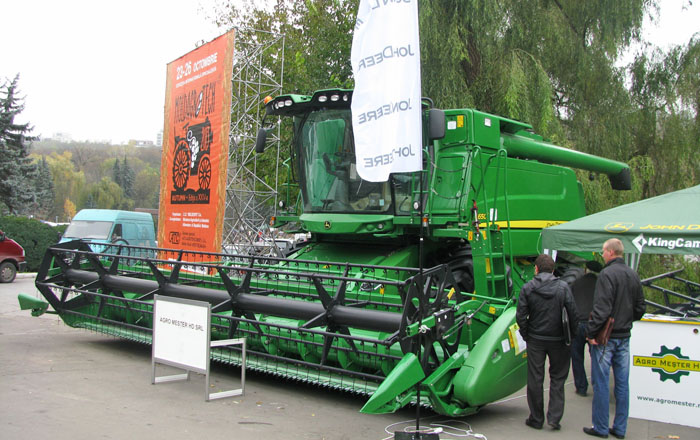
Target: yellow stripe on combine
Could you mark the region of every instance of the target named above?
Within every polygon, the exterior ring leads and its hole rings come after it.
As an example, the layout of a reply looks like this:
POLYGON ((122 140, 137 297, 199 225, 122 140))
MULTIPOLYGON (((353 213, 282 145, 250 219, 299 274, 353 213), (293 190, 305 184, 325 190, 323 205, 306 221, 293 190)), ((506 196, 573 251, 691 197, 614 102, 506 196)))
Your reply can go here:
MULTIPOLYGON (((506 228, 510 225, 510 229, 540 229, 565 223, 568 221, 542 220, 517 220, 515 221, 509 221, 511 222, 502 221, 492 222, 501 228, 506 228)), ((487 228, 487 223, 480 223, 479 226, 481 228, 487 228)))

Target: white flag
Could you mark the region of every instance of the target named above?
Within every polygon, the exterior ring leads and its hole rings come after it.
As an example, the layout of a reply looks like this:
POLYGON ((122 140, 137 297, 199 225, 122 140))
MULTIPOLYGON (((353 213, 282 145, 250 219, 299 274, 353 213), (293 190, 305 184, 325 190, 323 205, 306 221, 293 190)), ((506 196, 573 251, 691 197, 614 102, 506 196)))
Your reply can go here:
POLYGON ((352 102, 352 112, 357 171, 364 180, 375 182, 386 181, 392 172, 419 171, 422 167, 421 152, 422 148, 420 62, 417 0, 361 0, 353 40, 351 58, 355 84, 352 102))

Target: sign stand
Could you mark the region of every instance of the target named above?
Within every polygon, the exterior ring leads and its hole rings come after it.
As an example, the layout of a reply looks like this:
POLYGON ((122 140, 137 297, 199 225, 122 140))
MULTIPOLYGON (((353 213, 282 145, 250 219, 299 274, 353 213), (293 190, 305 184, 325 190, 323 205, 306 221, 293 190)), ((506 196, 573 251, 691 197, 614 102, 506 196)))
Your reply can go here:
POLYGON ((245 383, 246 351, 246 338, 238 338, 236 339, 231 339, 214 341, 210 343, 210 347, 216 347, 240 344, 242 346, 241 357, 241 388, 227 391, 223 391, 212 393, 209 392, 210 388, 210 381, 209 368, 207 368, 206 379, 205 384, 206 388, 205 393, 205 399, 206 401, 242 395, 244 395, 245 383))
POLYGON ((153 316, 152 375, 152 384, 189 380, 190 372, 205 374, 205 401, 243 395, 245 386, 246 346, 246 338, 210 341, 211 315, 211 305, 207 302, 198 301, 154 295, 153 316), (221 347, 238 344, 242 345, 241 358, 241 388, 233 390, 210 393, 210 351, 212 347, 221 347), (156 376, 156 364, 167 365, 185 370, 185 373, 163 376, 156 376))

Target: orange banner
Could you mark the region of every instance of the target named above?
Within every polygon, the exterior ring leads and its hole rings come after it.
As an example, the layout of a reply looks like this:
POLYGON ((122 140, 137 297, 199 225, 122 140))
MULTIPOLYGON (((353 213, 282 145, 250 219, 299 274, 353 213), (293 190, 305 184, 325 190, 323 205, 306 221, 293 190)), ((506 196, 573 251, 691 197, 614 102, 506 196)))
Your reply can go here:
POLYGON ((167 72, 161 177, 158 240, 160 247, 210 252, 220 252, 221 248, 226 192, 226 178, 229 144, 232 63, 234 50, 234 30, 227 33, 175 60, 167 65, 167 72))

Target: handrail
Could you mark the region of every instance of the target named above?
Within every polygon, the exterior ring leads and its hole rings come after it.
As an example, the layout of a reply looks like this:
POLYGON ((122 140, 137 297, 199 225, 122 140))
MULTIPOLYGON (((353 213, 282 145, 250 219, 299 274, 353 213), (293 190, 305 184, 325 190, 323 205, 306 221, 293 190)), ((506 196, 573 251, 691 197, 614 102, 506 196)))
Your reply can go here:
POLYGON ((687 295, 682 294, 666 288, 652 284, 655 282, 664 279, 670 279, 678 281, 684 284, 689 291, 691 285, 695 286, 699 284, 676 277, 676 275, 684 271, 684 267, 661 274, 657 275, 641 280, 642 286, 651 289, 662 292, 665 305, 659 304, 645 298, 645 303, 652 306, 669 313, 680 316, 700 316, 700 299, 687 295), (670 297, 675 297, 685 301, 684 303, 672 303, 670 297))

